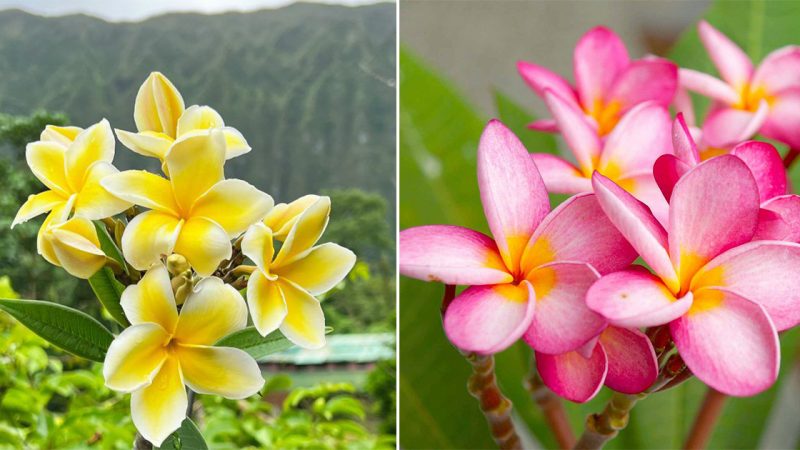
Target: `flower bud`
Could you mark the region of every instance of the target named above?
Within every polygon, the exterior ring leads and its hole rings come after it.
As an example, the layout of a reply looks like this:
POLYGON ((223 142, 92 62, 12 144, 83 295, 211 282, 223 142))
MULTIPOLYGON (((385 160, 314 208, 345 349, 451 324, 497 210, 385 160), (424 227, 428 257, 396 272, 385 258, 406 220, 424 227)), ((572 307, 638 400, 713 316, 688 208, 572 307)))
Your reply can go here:
POLYGON ((183 255, 177 254, 171 254, 167 259, 167 268, 170 274, 176 276, 184 273, 190 270, 190 266, 187 260, 183 255))
POLYGON ((52 257, 51 263, 62 267, 70 274, 79 278, 88 279, 103 267, 106 263, 107 258, 101 248, 95 227, 90 220, 75 217, 59 224, 49 226, 43 232, 42 236, 52 257))

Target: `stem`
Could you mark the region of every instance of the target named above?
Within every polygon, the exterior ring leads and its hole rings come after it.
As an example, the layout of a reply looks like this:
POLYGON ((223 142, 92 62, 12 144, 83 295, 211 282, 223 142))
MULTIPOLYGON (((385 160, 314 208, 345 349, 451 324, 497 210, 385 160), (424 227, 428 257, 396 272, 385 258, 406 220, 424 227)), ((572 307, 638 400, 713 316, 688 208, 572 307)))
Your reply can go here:
POLYGON ((153 450, 153 445, 142 436, 138 431, 135 437, 134 446, 133 445, 134 450, 153 450))
POLYGON ((186 417, 190 419, 192 419, 193 411, 194 404, 196 396, 194 391, 190 389, 187 388, 187 406, 186 417))
POLYGON ((620 430, 624 429, 627 425, 630 411, 640 399, 647 397, 645 393, 631 395, 614 392, 602 413, 590 415, 586 421, 586 428, 580 439, 574 447, 574 449, 601 449, 607 442, 616 437, 620 430))
POLYGON ((711 388, 709 388, 691 430, 688 438, 684 446, 685 449, 704 449, 708 444, 717 421, 722 411, 727 396, 711 388))
POLYGON ((530 392, 532 397, 544 414, 546 422, 553 433, 561 449, 566 449, 572 448, 575 443, 575 437, 571 428, 564 408, 560 398, 544 385, 543 381, 537 371, 535 365, 534 361, 530 376, 526 383, 526 387, 530 392))
MULTIPOLYGON (((467 387, 470 394, 479 401, 480 408, 489 426, 492 437, 501 450, 515 450, 523 448, 511 418, 512 403, 502 392, 497 384, 494 366, 494 359, 492 355, 482 355, 472 352, 467 352, 459 350, 472 367, 473 372, 468 381, 467 387)), ((445 285, 445 290, 442 302, 442 317, 455 296, 456 287, 452 285, 445 285)))
POLYGON ((521 449, 521 443, 511 419, 512 403, 502 392, 496 382, 494 367, 494 358, 490 355, 481 355, 470 352, 461 352, 472 366, 473 372, 468 381, 468 389, 471 395, 479 400, 480 407, 489 425, 492 437, 500 449, 506 450, 521 449))
POLYGON ((800 153, 800 150, 790 148, 789 150, 783 159, 783 164, 785 168, 789 169, 800 153))

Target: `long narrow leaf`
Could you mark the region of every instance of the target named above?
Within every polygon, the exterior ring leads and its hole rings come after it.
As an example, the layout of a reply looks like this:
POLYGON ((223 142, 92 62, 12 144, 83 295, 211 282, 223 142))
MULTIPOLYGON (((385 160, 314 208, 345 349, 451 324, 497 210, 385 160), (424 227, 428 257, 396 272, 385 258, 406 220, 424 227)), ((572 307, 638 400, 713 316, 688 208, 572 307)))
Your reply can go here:
MULTIPOLYGON (((288 349, 295 345, 282 335, 279 331, 275 331, 269 334, 265 337, 261 336, 255 327, 247 327, 247 328, 231 334, 218 341, 215 345, 218 346, 239 348, 251 355, 254 359, 258 360, 268 355, 288 349)), ((327 327, 326 334, 331 332, 333 328, 327 327)))
POLYGON ((0 299, 0 308, 8 313, 32 331, 44 339, 62 349, 81 357, 100 362, 104 360, 108 348, 114 338, 111 332, 104 327, 101 323, 83 312, 56 303, 34 300, 22 300, 0 299))
POLYGON ((121 295, 125 288, 114 276, 113 272, 109 267, 104 267, 94 275, 88 279, 90 285, 97 298, 115 320, 123 326, 128 326, 129 324, 120 303, 121 295))

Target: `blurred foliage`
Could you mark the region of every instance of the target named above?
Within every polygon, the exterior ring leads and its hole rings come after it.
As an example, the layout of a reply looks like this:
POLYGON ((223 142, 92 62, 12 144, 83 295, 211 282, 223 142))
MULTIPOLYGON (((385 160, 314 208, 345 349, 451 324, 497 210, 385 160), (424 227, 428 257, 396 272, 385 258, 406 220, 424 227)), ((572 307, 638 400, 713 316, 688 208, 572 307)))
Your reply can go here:
MULTIPOLYGON (((0 449, 30 448, 53 449, 76 448, 130 449, 136 431, 130 419, 129 396, 109 390, 104 385, 101 364, 88 362, 60 351, 32 333, 5 314, 0 314, 0 449)), ((394 448, 393 430, 373 431, 387 419, 378 406, 387 394, 385 390, 361 392, 349 383, 323 383, 312 387, 291 389, 291 380, 284 376, 268 377, 263 395, 289 391, 282 406, 276 406, 255 396, 245 400, 229 400, 216 396, 198 396, 194 410, 195 420, 210 447, 216 449, 253 449, 257 448, 379 450, 394 448)), ((18 294, 12 290, 8 277, 0 277, 0 298, 17 298, 18 294)))
POLYGON ((0 180, 3 180, 3 188, 0 192, 0 272, 10 277, 13 284, 20 292, 24 298, 48 300, 75 307, 91 314, 100 311, 87 282, 70 276, 63 270, 50 264, 37 254, 36 236, 45 215, 33 219, 12 229, 10 226, 20 206, 24 203, 28 196, 42 191, 46 189, 32 174, 25 162, 25 144, 36 140, 46 124, 64 125, 68 122, 64 115, 44 112, 37 112, 29 116, 13 116, 0 114, 0 147, 5 148, 7 157, 0 157, 0 180))
MULTIPOLYGON (((400 137, 400 228, 428 224, 456 224, 487 232, 477 188, 475 162, 478 139, 488 117, 483 117, 453 86, 407 50, 401 48, 400 137)), ((403 278, 400 287, 400 348, 402 364, 399 372, 401 439, 402 448, 494 448, 478 405, 465 389, 470 367, 446 339, 442 330, 439 310, 443 286, 403 278)), ((709 448, 756 448, 781 435, 788 446, 797 446, 797 428, 784 426, 772 411, 790 410, 797 401, 796 395, 786 395, 797 378, 800 332, 797 328, 781 334, 782 365, 779 380, 770 390, 751 398, 729 398, 709 448)), ((744 2, 716 1, 705 16, 759 61, 770 51, 783 45, 800 43, 800 4, 791 2, 765 2, 756 0, 744 2)), ((627 429, 605 447, 612 449, 649 448, 680 448, 707 388, 695 378, 677 388, 645 398, 634 409, 627 429)), ((530 364, 530 349, 520 342, 495 357, 498 382, 514 404, 522 434, 547 448, 557 447, 543 417, 522 384, 530 364)), ((496 116, 511 126, 532 152, 558 152, 556 140, 524 128, 533 117, 516 101, 496 91, 496 116)), ((680 64, 714 73, 693 27, 681 37, 670 56, 680 64)), ((568 415, 574 430, 581 430, 586 416, 602 409, 610 394, 605 388, 594 400, 582 405, 567 403, 568 415)), ((791 171, 795 187, 800 186, 800 166, 791 171)), ((552 207, 564 199, 551 195, 552 207)))
POLYGON ((397 427, 396 420, 396 409, 397 405, 396 386, 396 373, 397 365, 395 359, 377 362, 376 366, 368 375, 366 382, 365 390, 374 400, 374 411, 378 416, 382 418, 381 427, 382 432, 394 435, 397 427))
POLYGON ((323 305, 326 315, 326 323, 334 328, 336 333, 354 333, 390 331, 395 329, 395 289, 396 285, 395 266, 394 234, 386 220, 388 202, 379 195, 352 188, 343 190, 337 189, 324 190, 321 194, 331 196, 332 209, 330 221, 321 242, 334 242, 350 249, 357 255, 358 261, 346 280, 335 290, 326 295, 323 305))
MULTIPOLYGON (((226 168, 230 177, 244 179, 271 194, 276 200, 287 201, 324 188, 356 187, 379 193, 393 205, 390 211, 393 218, 395 191, 395 5, 387 3, 357 7, 297 3, 287 7, 240 14, 170 14, 135 23, 110 23, 84 15, 41 17, 14 10, 0 12, 0 103, 4 112, 25 116, 37 108, 66 112, 74 125, 85 127, 105 116, 116 129, 133 130, 133 102, 139 87, 151 70, 163 71, 180 90, 187 104, 207 104, 219 111, 226 123, 242 132, 254 149, 247 156, 227 161, 226 168)), ((125 150, 117 152, 116 164, 120 169, 139 168, 158 170, 158 163, 125 150)))

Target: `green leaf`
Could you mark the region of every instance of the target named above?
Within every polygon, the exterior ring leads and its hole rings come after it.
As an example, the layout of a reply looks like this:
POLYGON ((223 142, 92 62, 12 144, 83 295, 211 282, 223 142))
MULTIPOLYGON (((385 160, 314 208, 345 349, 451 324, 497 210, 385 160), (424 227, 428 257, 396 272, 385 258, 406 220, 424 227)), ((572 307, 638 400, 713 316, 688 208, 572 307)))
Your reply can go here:
POLYGON ((527 125, 534 121, 535 117, 502 92, 496 90, 494 93, 494 100, 498 118, 518 136, 529 152, 536 153, 547 153, 559 155, 559 153, 554 134, 535 131, 527 128, 527 125))
MULTIPOLYGON (((251 326, 231 334, 218 341, 215 345, 219 346, 239 348, 251 355, 254 359, 258 360, 268 355, 288 349, 295 346, 277 330, 264 337, 260 335, 256 328, 251 326)), ((327 327, 326 334, 331 332, 333 328, 327 327)))
POLYGON ((121 299, 121 295, 125 288, 115 277, 113 271, 108 267, 104 267, 92 276, 88 280, 93 292, 101 303, 113 318, 125 328, 129 325, 120 303, 121 299))
POLYGON ((168 450, 208 450, 208 446, 198 428, 191 419, 186 418, 182 423, 180 428, 162 443, 159 449, 168 450))
POLYGON ((113 239, 108 232, 106 226, 100 221, 93 221, 103 252, 108 256, 112 258, 118 262, 122 266, 127 269, 123 255, 113 239))
POLYGON ((8 313, 36 334, 53 344, 73 354, 95 361, 102 362, 109 346, 115 337, 98 321, 82 312, 56 303, 33 300, 20 300, 0 299, 0 308, 8 313))

